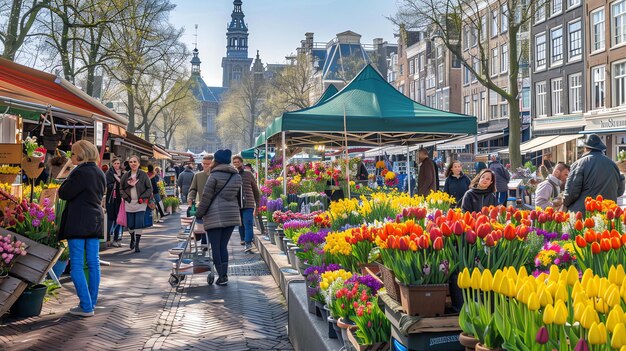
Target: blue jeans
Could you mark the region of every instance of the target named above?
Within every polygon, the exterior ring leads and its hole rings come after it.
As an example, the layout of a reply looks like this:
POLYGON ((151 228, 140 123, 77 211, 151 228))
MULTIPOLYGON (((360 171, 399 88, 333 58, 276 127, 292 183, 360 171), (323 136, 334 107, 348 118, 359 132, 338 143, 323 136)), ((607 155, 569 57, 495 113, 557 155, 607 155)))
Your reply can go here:
POLYGON ((89 312, 93 311, 96 305, 97 301, 100 278, 99 247, 99 239, 94 238, 90 239, 68 239, 71 265, 70 274, 80 301, 80 306, 84 312, 89 312), (87 283, 83 266, 85 257, 89 273, 89 283, 87 283))
POLYGON ((498 205, 502 204, 506 205, 507 197, 507 192, 505 191, 503 192, 496 192, 497 199, 497 203, 498 205))
POLYGON ((213 260, 217 266, 223 263, 228 263, 228 244, 231 236, 235 226, 230 226, 232 227, 215 228, 208 230, 207 233, 211 246, 213 260))
POLYGON ((254 213, 254 208, 245 208, 240 210, 242 224, 239 228, 239 232, 241 240, 247 243, 252 243, 253 237, 254 213))
POLYGON ((112 241, 110 240, 116 241, 121 240, 122 233, 123 231, 123 227, 117 224, 116 221, 111 220, 107 220, 109 230, 108 231, 107 241, 112 241))

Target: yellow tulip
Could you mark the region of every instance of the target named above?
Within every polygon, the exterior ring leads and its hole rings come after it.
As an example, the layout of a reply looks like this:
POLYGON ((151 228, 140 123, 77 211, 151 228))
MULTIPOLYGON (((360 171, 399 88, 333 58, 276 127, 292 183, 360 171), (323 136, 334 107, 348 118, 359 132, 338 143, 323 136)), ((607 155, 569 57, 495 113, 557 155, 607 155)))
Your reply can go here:
POLYGON ((516 270, 515 269, 511 267, 507 272, 507 276, 511 279, 512 279, 514 283, 517 283, 518 279, 518 275, 516 270))
POLYGON ((626 347, 626 327, 624 323, 619 323, 614 329, 612 333, 613 333, 611 340, 611 347, 615 349, 622 348, 626 347))
POLYGON ((458 284, 459 288, 464 289, 465 289, 469 288, 471 283, 471 279, 469 271, 470 270, 466 267, 458 277, 458 284))
POLYGON ((597 275, 594 279, 594 281, 597 280, 598 282, 598 295, 596 296, 600 297, 603 296, 603 295, 611 285, 610 281, 606 278, 601 278, 598 276, 597 275))
POLYGON ((599 319, 598 315, 596 311, 593 307, 589 306, 587 306, 584 311, 580 321, 581 326, 584 328, 589 330, 594 323, 599 323, 599 319))
POLYGON ((606 331, 604 324, 600 323, 593 322, 589 329, 589 333, 588 340, 591 345, 598 345, 605 344, 607 340, 607 336, 606 331), (604 328, 604 333, 603 331, 604 328))
MULTIPOLYGON (((598 296, 599 282, 599 278, 596 282, 596 280, 592 278, 593 279, 589 280, 586 286, 584 286, 587 296, 591 298, 593 297, 597 297, 598 296)), ((595 278, 598 278, 596 275, 595 278)))
POLYGON ((551 281, 556 282, 559 280, 560 274, 558 266, 554 265, 553 264, 550 268, 549 273, 549 278, 547 278, 551 281))
POLYGON ((497 293, 501 293, 500 289, 505 276, 504 272, 500 270, 497 270, 494 275, 493 277, 492 290, 497 293))
POLYGON ((604 293, 606 303, 611 307, 614 307, 620 303, 620 299, 619 290, 618 290, 616 285, 611 285, 606 291, 605 295, 604 293))
POLYGON ((584 293, 584 289, 581 283, 577 281, 577 282, 573 284, 572 293, 572 297, 580 293, 584 293))
POLYGON ((586 289, 588 282, 592 279, 594 275, 592 270, 589 268, 584 271, 581 282, 583 286, 586 289))
POLYGON ((621 264, 617 266, 616 271, 616 275, 615 280, 616 278, 616 284, 621 286, 622 285, 624 280, 626 277, 626 271, 625 273, 624 268, 621 264))
POLYGON ((514 281, 510 278, 507 279, 507 284, 506 293, 504 293, 506 296, 511 298, 515 296, 516 295, 515 290, 515 285, 514 281))
POLYGON ((597 298, 595 301, 595 309, 599 312, 604 314, 608 313, 609 310, 609 306, 603 298, 597 298))
POLYGON ((562 300, 560 300, 556 302, 554 309, 554 315, 555 315, 553 323, 559 325, 564 325, 567 321, 568 314, 568 310, 565 304, 562 300))
POLYGON ((540 284, 545 284, 545 282, 548 278, 549 277, 547 273, 541 272, 536 278, 537 283, 540 284))
POLYGON ((559 276, 559 282, 562 282, 560 281, 567 283, 568 279, 568 271, 566 270, 561 270, 559 276))
POLYGON ((539 299, 535 292, 531 292, 529 296, 527 305, 529 310, 533 311, 537 311, 540 307, 539 299))
POLYGON ((620 306, 616 306, 616 307, 612 309, 609 313, 606 321, 606 325, 609 331, 610 330, 613 334, 615 327, 619 324, 624 323, 624 313, 620 306))
POLYGON ((586 309, 586 304, 584 303, 578 303, 580 304, 575 304, 574 313, 574 317, 575 321, 581 322, 582 320, 582 318, 586 309))
POLYGON ((557 288, 554 296, 555 300, 559 300, 566 301, 569 299, 569 295, 567 291, 566 284, 564 281, 560 281, 557 286, 557 288))
POLYGON ((611 266, 609 270, 608 276, 608 280, 612 283, 614 284, 618 284, 616 281, 616 268, 615 266, 611 266))
POLYGON ((585 292, 583 292, 576 294, 577 295, 572 294, 573 300, 573 306, 576 306, 582 303, 582 304, 586 305, 586 303, 589 299, 587 297, 584 293, 585 292))
POLYGON ((539 291, 539 301, 542 307, 546 307, 553 304, 553 300, 554 301, 550 293, 547 289, 544 288, 540 293, 539 291))
POLYGON ((546 286, 546 287, 550 292, 553 295, 551 296, 555 296, 556 292, 558 286, 556 282, 552 281, 549 281, 546 286))
POLYGON ((554 321, 555 317, 555 313, 554 309, 552 305, 546 305, 543 312, 543 323, 547 325, 551 325, 554 321))
POLYGON ((490 292, 492 290, 493 280, 493 276, 490 270, 489 269, 485 269, 482 274, 480 287, 482 291, 486 292, 490 292))
POLYGON ((481 274, 478 268, 474 268, 474 269, 471 275, 471 282, 470 284, 472 289, 477 290, 481 289, 480 288, 481 282, 481 274))
POLYGON ((621 297, 625 303, 626 301, 626 279, 624 279, 624 281, 621 286, 620 289, 620 293, 621 297))
POLYGON ((574 287, 575 283, 579 282, 579 275, 578 271, 573 264, 568 268, 567 275, 567 284, 574 287))
POLYGON ((529 276, 528 275, 526 268, 523 266, 521 266, 518 272, 518 277, 519 279, 523 279, 529 276))

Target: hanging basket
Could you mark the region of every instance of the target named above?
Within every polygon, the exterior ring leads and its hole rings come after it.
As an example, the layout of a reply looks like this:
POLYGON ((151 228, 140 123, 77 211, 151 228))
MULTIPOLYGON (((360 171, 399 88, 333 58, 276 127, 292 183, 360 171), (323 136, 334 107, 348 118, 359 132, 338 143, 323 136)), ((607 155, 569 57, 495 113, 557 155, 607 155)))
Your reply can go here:
POLYGON ((12 184, 14 183, 17 176, 17 174, 0 174, 0 184, 5 184, 3 183, 12 184))
POLYGON ((44 169, 44 164, 41 162, 44 156, 26 156, 22 159, 21 166, 24 172, 29 178, 34 179, 38 178, 44 169))

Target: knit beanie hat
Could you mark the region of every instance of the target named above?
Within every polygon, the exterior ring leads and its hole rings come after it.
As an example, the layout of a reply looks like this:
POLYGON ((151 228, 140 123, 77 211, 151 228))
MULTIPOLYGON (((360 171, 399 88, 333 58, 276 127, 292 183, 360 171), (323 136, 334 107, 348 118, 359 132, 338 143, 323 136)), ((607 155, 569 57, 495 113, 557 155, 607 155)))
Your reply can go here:
POLYGON ((214 153, 214 160, 219 163, 222 164, 230 164, 231 160, 232 154, 231 150, 227 149, 223 150, 221 149, 214 153))

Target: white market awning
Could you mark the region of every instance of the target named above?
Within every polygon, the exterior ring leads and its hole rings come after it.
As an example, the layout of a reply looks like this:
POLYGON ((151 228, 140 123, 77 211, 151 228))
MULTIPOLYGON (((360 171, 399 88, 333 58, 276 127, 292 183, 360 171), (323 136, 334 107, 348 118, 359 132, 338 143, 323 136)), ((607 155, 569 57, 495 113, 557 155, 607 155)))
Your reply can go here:
MULTIPOLYGON (((437 150, 445 150, 464 149, 466 146, 474 143, 476 139, 475 136, 468 136, 463 138, 451 141, 437 146, 437 150)), ((477 136, 478 142, 481 142, 489 140, 498 138, 504 135, 504 132, 496 132, 494 133, 487 133, 477 136)))

